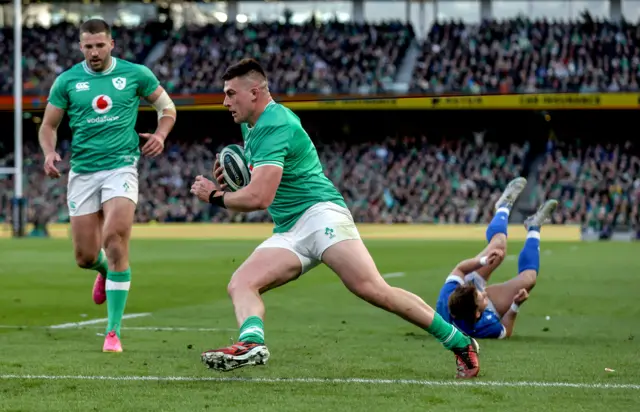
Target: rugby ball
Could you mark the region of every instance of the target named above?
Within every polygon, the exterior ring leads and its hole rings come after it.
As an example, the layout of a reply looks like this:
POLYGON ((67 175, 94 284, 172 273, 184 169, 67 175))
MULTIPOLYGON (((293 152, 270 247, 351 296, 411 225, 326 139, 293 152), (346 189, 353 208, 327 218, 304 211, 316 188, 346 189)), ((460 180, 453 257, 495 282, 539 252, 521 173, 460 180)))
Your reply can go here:
POLYGON ((249 184, 250 180, 250 174, 244 154, 244 149, 238 145, 232 144, 223 148, 220 153, 220 163, 223 168, 223 175, 224 181, 231 191, 236 191, 249 184))

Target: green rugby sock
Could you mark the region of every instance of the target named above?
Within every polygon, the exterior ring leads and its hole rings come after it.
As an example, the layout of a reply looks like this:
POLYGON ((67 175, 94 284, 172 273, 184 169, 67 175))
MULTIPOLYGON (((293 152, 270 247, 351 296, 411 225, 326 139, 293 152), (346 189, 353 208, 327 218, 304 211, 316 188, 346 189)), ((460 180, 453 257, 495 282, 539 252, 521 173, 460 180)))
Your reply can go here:
POLYGON ((239 342, 247 342, 260 344, 264 344, 264 325, 262 319, 257 316, 249 316, 243 323, 240 329, 239 342))
POLYGON ((109 271, 107 274, 106 288, 108 317, 108 324, 105 332, 115 331, 118 337, 120 337, 120 330, 130 286, 131 274, 131 270, 130 268, 122 272, 117 272, 109 271))
POLYGON ((101 249, 98 257, 95 263, 91 266, 86 269, 92 270, 96 270, 102 275, 103 279, 107 277, 108 269, 108 262, 106 256, 106 255, 103 249, 101 249))
POLYGON ((471 342, 470 338, 465 335, 452 325, 446 322, 438 313, 434 313, 434 318, 432 324, 425 330, 435 337, 446 348, 450 350, 459 348, 463 348, 469 345, 471 342))

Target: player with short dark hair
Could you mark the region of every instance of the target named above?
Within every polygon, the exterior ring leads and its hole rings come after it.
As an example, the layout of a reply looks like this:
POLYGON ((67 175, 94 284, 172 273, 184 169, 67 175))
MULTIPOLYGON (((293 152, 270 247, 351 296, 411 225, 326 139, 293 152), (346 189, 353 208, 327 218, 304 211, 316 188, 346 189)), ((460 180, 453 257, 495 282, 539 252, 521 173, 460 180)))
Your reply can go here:
MULTIPOLYGON (((265 364, 270 355, 265 343, 264 324, 265 309, 261 294, 292 281, 323 262, 335 272, 350 291, 371 304, 387 310, 424 329, 455 354, 458 378, 472 378, 478 374, 477 343, 444 320, 418 296, 387 284, 380 274, 359 233, 342 196, 324 173, 316 149, 297 116, 290 110, 272 100, 264 70, 254 59, 245 59, 230 67, 224 75, 224 106, 228 108, 235 122, 241 125, 245 155, 251 174, 250 184, 234 192, 225 192, 212 181, 198 175, 191 189, 200 199, 237 212, 245 212, 268 209, 275 224, 273 236, 262 243, 234 273, 228 287, 240 329, 238 343, 228 347, 203 352, 202 358, 208 367, 224 372, 247 365, 265 364)), ((214 167, 214 178, 223 183, 222 168, 217 160, 214 167)))
POLYGON ((439 314, 471 337, 501 339, 512 335, 519 306, 528 299, 529 293, 536 283, 539 267, 540 228, 556 208, 558 202, 552 199, 544 203, 535 214, 525 221, 525 227, 528 232, 525 244, 520 254, 518 264, 518 276, 506 282, 487 286, 487 282, 493 272, 501 263, 506 252, 508 218, 513 205, 527 183, 525 178, 517 178, 510 183, 496 204, 496 213, 487 229, 486 235, 489 245, 477 256, 458 263, 446 280, 440 292, 436 307, 439 314))
POLYGON ((57 130, 65 114, 68 114, 72 137, 71 155, 67 197, 76 261, 79 267, 99 272, 92 291, 95 304, 107 302, 108 322, 103 352, 121 352, 120 329, 130 285, 131 271, 129 264, 129 241, 138 195, 138 178, 137 165, 141 153, 153 157, 162 153, 165 140, 172 129, 176 119, 176 107, 155 76, 147 67, 111 56, 114 45, 109 25, 101 19, 90 19, 80 26, 80 47, 85 59, 59 75, 52 86, 39 135, 40 144, 45 156, 44 171, 49 177, 58 178, 62 175, 55 164, 61 160, 56 150, 57 130), (158 112, 158 125, 154 133, 136 133, 135 126, 141 97, 147 100, 158 112), (140 151, 140 137, 148 140, 140 151))

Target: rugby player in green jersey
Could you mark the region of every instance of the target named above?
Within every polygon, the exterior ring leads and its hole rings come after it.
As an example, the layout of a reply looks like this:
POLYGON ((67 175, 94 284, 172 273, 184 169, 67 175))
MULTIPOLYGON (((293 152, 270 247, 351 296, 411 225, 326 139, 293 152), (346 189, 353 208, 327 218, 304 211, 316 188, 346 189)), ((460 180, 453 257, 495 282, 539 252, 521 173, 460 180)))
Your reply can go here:
MULTIPOLYGON (((264 323, 265 308, 260 294, 295 279, 322 262, 335 272, 350 291, 369 303, 393 313, 425 330, 455 354, 458 378, 473 378, 479 371, 476 342, 448 323, 419 297, 402 289, 388 285, 382 277, 363 242, 342 196, 324 173, 316 149, 297 116, 291 110, 275 102, 270 95, 265 71, 255 60, 246 59, 230 67, 224 75, 224 106, 229 109, 235 122, 241 125, 245 155, 251 174, 251 182, 236 192, 217 190, 217 184, 199 175, 190 190, 201 199, 237 212, 248 212, 267 209, 275 222, 274 234, 257 248, 232 276, 228 288, 240 329, 238 342, 229 347, 206 351, 202 355, 203 362, 210 368, 226 371, 247 365, 265 364, 270 356, 265 342, 264 323)), ((214 178, 221 183, 222 169, 217 161, 214 167, 214 178)))
POLYGON ((129 265, 129 242, 138 196, 138 179, 137 164, 141 153, 152 158, 162 153, 165 141, 176 120, 175 106, 153 73, 147 67, 110 56, 114 45, 109 25, 101 19, 91 19, 80 26, 80 47, 86 59, 59 75, 52 86, 39 135, 40 144, 45 156, 44 171, 49 177, 58 178, 62 175, 54 164, 62 159, 56 151, 57 130, 66 112, 68 116, 72 135, 70 168, 67 197, 76 261, 79 267, 99 272, 92 291, 95 304, 107 302, 108 320, 103 352, 121 352, 120 329, 131 280, 131 269, 129 265), (135 126, 141 96, 146 99, 158 112, 158 126, 154 133, 136 133, 135 126), (140 151, 140 136, 147 141, 140 151))

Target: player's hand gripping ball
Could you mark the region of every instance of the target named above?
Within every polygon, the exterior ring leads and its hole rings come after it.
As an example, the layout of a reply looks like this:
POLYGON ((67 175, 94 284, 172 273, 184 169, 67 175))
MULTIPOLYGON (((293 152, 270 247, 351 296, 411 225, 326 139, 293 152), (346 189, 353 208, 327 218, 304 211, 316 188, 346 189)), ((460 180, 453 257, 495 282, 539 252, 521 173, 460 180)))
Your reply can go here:
POLYGON ((223 189, 228 188, 232 191, 236 191, 248 185, 250 181, 251 175, 244 155, 244 151, 241 146, 233 144, 223 148, 216 160, 214 167, 214 176, 223 189))

